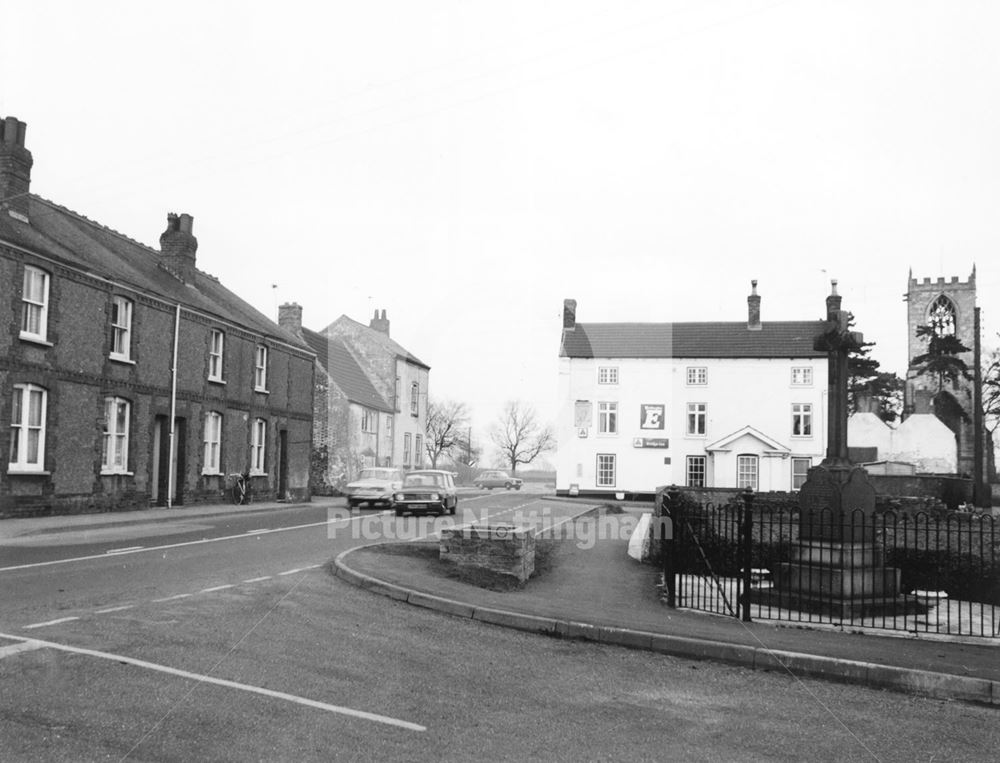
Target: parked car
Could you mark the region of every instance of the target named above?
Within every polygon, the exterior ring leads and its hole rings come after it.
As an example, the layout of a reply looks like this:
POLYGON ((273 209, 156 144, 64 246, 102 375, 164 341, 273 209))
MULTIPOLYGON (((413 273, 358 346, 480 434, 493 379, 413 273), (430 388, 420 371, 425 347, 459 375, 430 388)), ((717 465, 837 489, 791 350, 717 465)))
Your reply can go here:
POLYGON ((440 514, 449 513, 453 515, 456 513, 458 498, 453 476, 451 472, 436 470, 420 470, 410 472, 404 477, 402 485, 393 495, 393 507, 397 516, 407 513, 432 513, 440 514))
POLYGON ((505 471, 487 471, 480 474, 474 482, 475 486, 481 489, 491 489, 495 487, 502 487, 508 490, 513 489, 520 490, 523 483, 523 479, 509 476, 505 471))
POLYGON ((394 491, 401 487, 404 476, 403 470, 398 468, 382 467, 362 469, 357 479, 348 484, 345 488, 348 507, 353 508, 364 503, 371 505, 391 505, 394 491))

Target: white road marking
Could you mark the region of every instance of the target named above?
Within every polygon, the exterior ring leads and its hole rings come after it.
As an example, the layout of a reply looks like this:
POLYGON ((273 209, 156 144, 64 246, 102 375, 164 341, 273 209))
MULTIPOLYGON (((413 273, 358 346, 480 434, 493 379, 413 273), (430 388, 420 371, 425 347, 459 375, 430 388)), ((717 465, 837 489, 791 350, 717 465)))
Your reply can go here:
POLYGON ((279 576, 283 576, 295 574, 303 571, 303 568, 296 568, 290 570, 278 573, 279 576))
POLYGON ((105 555, 116 554, 129 553, 144 549, 144 546, 134 546, 130 547, 105 550, 105 555))
POLYGON ((22 652, 43 648, 41 644, 28 641, 23 642, 3 647, 0 647, 0 659, 22 652))
POLYGON ((246 534, 260 534, 267 533, 271 531, 269 528, 261 528, 257 529, 246 530, 246 534))
POLYGON ((235 584, 226 584, 203 589, 198 593, 208 593, 233 588, 235 587, 235 584))
POLYGON ((135 604, 130 604, 95 611, 95 614, 103 614, 127 610, 135 607, 135 604))
POLYGON ((5 638, 30 644, 37 648, 45 647, 73 654, 88 656, 131 665, 191 680, 235 689, 276 699, 280 699, 313 708, 415 731, 426 731, 427 727, 411 722, 382 715, 331 704, 272 690, 178 669, 125 656, 51 642, 4 634, 0 633, 0 638, 5 638))
POLYGON ((159 603, 181 599, 186 598, 193 595, 190 593, 183 593, 163 598, 157 599, 152 600, 153 603, 159 603))
POLYGON ((39 623, 30 624, 22 627, 25 629, 32 629, 44 627, 63 623, 73 621, 80 619, 78 616, 72 616, 39 623))
MULTIPOLYGON (((238 535, 223 536, 216 538, 205 538, 198 540, 181 542, 156 546, 115 550, 115 554, 123 554, 139 553, 149 551, 159 551, 167 549, 247 538, 246 532, 238 535)), ((12 571, 54 565, 99 559, 106 559, 108 555, 107 551, 106 553, 11 566, 0 568, 0 572, 12 571)), ((351 518, 340 518, 290 527, 270 529, 268 533, 276 533, 332 525, 342 522, 348 522, 360 520, 372 515, 359 515, 351 518)), ((392 511, 384 511, 379 514, 390 514, 392 511)))
POLYGON ((272 579, 272 576, 264 576, 260 577, 254 578, 244 580, 241 582, 246 584, 260 582, 272 579))

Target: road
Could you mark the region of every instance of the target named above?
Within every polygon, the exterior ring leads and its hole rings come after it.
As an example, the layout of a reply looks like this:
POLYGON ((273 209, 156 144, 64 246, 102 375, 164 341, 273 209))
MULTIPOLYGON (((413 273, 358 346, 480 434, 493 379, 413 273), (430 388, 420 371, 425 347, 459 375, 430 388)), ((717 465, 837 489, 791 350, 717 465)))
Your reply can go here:
MULTIPOLYGON (((198 520, 182 519, 126 527, 111 525, 0 549, 0 737, 3 760, 666 760, 931 760, 982 760, 1000 747, 996 710, 714 665, 595 644, 558 641, 419 609, 356 589, 331 575, 328 564, 339 552, 382 535, 418 535, 432 528, 365 509, 352 517, 341 507, 312 506, 198 520)), ((462 497, 462 508, 503 518, 520 511, 560 517, 583 507, 547 502, 541 495, 495 493, 462 497)))

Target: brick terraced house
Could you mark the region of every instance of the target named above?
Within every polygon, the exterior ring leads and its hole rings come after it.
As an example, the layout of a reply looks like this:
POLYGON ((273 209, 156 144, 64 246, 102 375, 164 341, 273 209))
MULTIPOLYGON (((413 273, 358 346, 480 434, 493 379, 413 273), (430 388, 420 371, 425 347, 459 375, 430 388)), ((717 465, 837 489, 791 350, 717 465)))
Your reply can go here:
POLYGON ((0 466, 0 517, 106 511, 225 500, 233 474, 249 471, 254 498, 308 500, 313 401, 314 355, 301 339, 278 326, 196 266, 197 243, 190 214, 169 214, 158 251, 29 192, 32 156, 25 146, 25 124, 10 116, 0 122, 0 451, 8 460, 0 466))

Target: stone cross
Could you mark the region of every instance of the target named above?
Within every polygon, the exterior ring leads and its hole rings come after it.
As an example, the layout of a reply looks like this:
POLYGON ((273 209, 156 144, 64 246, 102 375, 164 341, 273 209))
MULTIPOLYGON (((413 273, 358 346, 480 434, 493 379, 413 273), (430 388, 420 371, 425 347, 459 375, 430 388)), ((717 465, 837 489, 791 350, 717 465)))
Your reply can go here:
POLYGON ((821 465, 827 467, 849 467, 847 426, 848 416, 848 354, 862 346, 863 338, 862 333, 849 330, 849 312, 840 309, 841 297, 837 292, 837 280, 831 280, 832 290, 826 301, 827 307, 827 318, 824 332, 814 340, 814 350, 828 352, 828 431, 826 456, 821 465))

